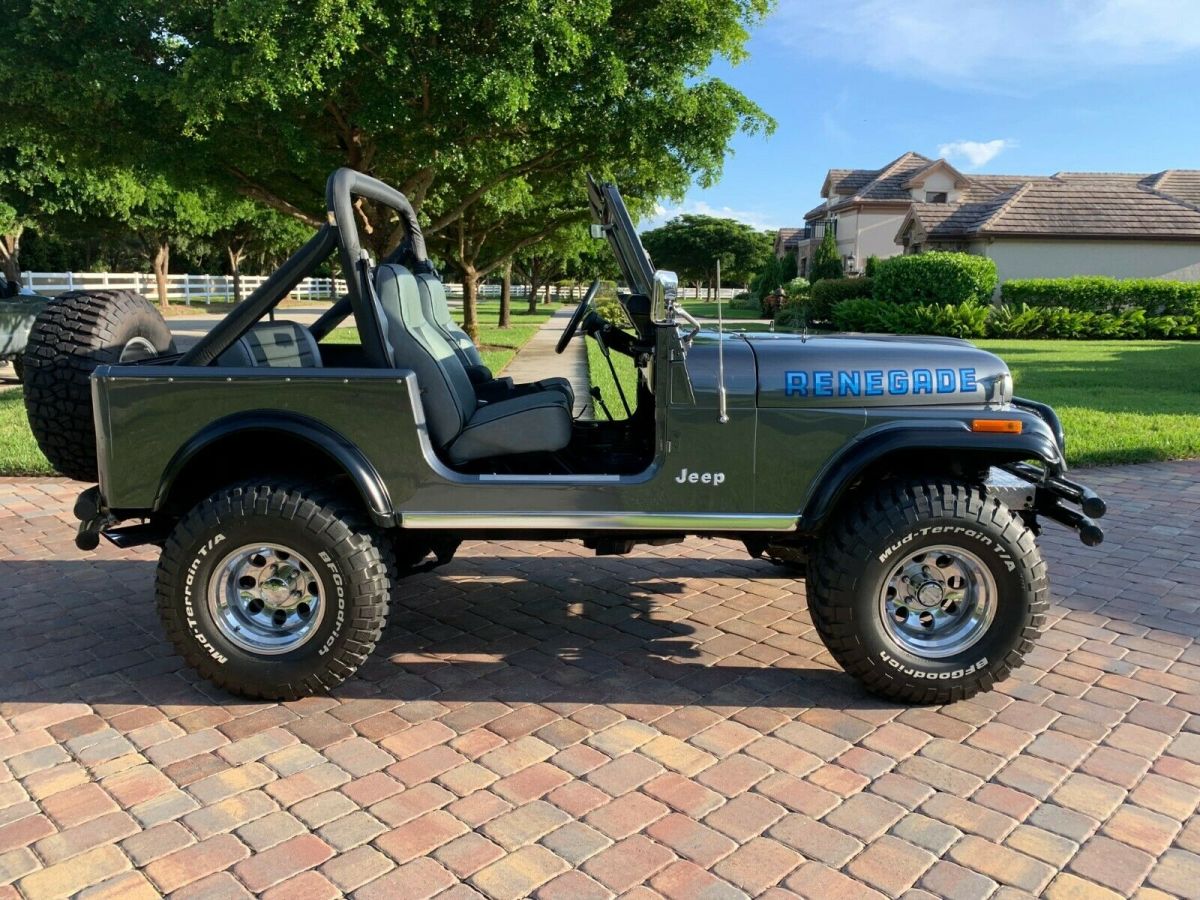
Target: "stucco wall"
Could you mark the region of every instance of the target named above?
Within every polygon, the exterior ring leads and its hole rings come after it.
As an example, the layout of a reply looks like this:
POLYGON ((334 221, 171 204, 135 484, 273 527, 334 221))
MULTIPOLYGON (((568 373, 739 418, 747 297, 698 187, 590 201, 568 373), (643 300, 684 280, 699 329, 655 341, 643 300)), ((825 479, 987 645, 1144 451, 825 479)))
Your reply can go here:
POLYGON ((981 241, 972 243, 970 251, 995 259, 1001 281, 1017 278, 1061 277, 1075 275, 1103 275, 1121 278, 1143 277, 1193 281, 1200 280, 1200 243, 1180 243, 1149 241, 1082 241, 997 239, 990 243, 981 241))

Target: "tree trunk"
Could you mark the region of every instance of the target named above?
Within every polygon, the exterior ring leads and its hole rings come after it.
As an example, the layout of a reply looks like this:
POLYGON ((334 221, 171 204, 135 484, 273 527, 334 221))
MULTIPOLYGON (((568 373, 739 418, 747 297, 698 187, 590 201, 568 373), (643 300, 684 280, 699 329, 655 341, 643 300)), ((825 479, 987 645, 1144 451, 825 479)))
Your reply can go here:
POLYGON ((234 297, 235 303, 240 303, 243 298, 242 291, 242 285, 240 271, 240 262, 244 254, 244 249, 231 246, 227 246, 227 251, 230 265, 230 269, 233 282, 234 297))
POLYGON ((528 275, 529 279, 528 311, 531 315, 537 313, 538 301, 538 293, 540 286, 538 282, 537 270, 537 266, 530 266, 528 275))
POLYGON ((159 302, 165 310, 169 305, 168 294, 168 282, 167 277, 169 268, 170 248, 168 240, 158 242, 153 262, 154 273, 155 277, 159 302))
POLYGON ((13 231, 0 235, 0 260, 3 264, 3 281, 18 285, 19 291, 21 269, 20 264, 20 241, 23 231, 23 227, 17 226, 13 231))
POLYGON ((550 304, 551 300, 551 283, 546 283, 544 290, 544 304, 550 304))
POLYGON ((473 266, 463 266, 463 314, 464 318, 463 327, 472 341, 478 343, 479 328, 477 303, 479 276, 473 266))
POLYGON ((498 327, 503 329, 511 326, 511 298, 512 276, 512 263, 510 259, 502 266, 502 281, 498 327))

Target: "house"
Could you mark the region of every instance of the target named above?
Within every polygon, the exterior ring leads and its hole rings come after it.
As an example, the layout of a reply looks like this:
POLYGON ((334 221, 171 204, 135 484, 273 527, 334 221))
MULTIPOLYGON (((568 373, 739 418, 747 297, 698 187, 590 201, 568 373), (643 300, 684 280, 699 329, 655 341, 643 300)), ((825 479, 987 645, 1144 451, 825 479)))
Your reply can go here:
POLYGON ((971 252, 995 259, 1001 278, 1058 277, 1079 274, 1200 280, 1200 170, 1168 170, 1154 174, 1060 172, 1049 176, 963 174, 946 161, 908 152, 879 169, 830 169, 822 188, 823 202, 805 215, 804 229, 782 229, 776 241, 776 253, 796 252, 799 272, 803 275, 826 229, 834 229, 847 273, 861 273, 870 255, 880 258, 935 249, 971 252))

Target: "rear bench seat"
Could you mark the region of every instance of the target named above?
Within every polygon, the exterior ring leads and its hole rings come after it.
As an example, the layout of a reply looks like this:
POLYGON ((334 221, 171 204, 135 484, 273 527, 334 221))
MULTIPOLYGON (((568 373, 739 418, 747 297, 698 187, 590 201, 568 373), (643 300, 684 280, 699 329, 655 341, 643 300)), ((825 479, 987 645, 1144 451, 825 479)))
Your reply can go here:
POLYGON ((259 322, 217 358, 217 365, 232 367, 257 367, 280 368, 321 367, 322 363, 319 348, 316 341, 306 327, 294 322, 293 321, 259 322))

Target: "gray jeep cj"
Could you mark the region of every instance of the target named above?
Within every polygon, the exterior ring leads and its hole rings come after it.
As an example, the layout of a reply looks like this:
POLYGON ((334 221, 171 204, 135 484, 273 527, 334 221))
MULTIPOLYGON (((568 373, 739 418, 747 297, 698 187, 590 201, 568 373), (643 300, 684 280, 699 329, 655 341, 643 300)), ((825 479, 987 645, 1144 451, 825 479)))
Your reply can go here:
POLYGON ((596 314, 594 283, 561 335, 560 353, 579 331, 633 360, 638 374, 634 412, 620 421, 575 418, 582 403, 564 378, 524 384, 492 375, 450 315, 412 207, 399 191, 344 168, 327 181, 328 224, 196 345, 179 354, 154 320, 121 329, 107 311, 133 300, 94 292, 61 298, 40 316, 24 360, 34 428, 51 459, 68 474, 100 482, 78 498, 79 547, 95 548, 101 534, 118 546, 160 545, 156 600, 168 633, 185 659, 218 685, 255 698, 294 698, 333 687, 354 673, 379 640, 391 599, 412 567, 447 562, 462 539, 576 539, 603 555, 698 535, 739 539, 749 552, 805 573, 812 621, 834 658, 872 692, 906 702, 947 702, 987 689, 1020 665, 1044 623, 1048 602, 1046 569, 1034 540, 1043 518, 1074 528, 1086 544, 1099 544, 1103 501, 1065 476, 1062 427, 1050 407, 1012 396, 1012 378, 1003 361, 961 340, 850 335, 721 334, 703 329, 675 303, 675 275, 653 269, 615 185, 587 185, 597 230, 608 238, 622 272, 625 329, 596 314), (264 319, 294 286, 335 251, 348 277, 348 293, 311 327, 264 319), (400 249, 376 264, 362 246, 353 206, 356 196, 394 210, 408 234, 400 249), (103 325, 122 348, 137 336, 160 355, 129 361, 94 336, 103 325), (351 315, 362 344, 326 340, 351 315))

